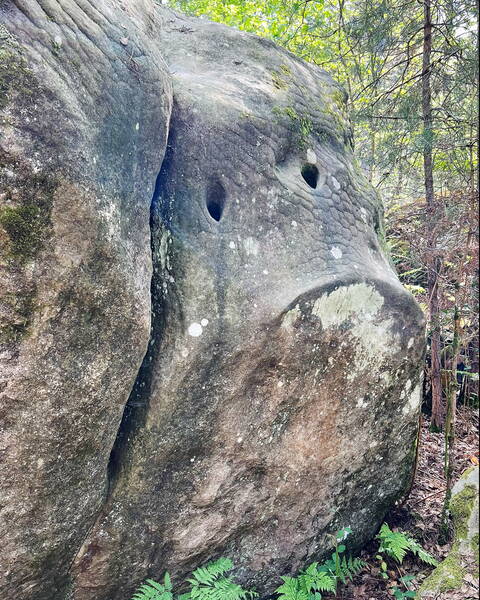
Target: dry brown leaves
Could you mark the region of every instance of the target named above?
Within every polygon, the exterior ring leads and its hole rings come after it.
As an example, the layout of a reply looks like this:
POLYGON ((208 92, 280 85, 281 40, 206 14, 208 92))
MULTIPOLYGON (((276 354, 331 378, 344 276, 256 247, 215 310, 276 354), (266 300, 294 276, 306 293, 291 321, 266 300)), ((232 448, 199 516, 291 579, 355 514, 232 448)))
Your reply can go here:
MULTIPOLYGON (((451 544, 442 545, 438 544, 438 533, 445 492, 445 479, 443 474, 444 442, 443 434, 430 432, 428 419, 424 417, 421 433, 417 471, 415 481, 409 497, 402 507, 398 507, 387 516, 386 520, 392 528, 401 529, 419 541, 426 550, 441 561, 448 553, 451 544)), ((367 568, 350 584, 338 590, 338 598, 344 600, 392 600, 395 586, 403 587, 399 581, 400 577, 406 574, 415 576, 413 586, 415 590, 432 569, 409 555, 401 566, 389 562, 388 580, 383 580, 380 576, 379 562, 375 557, 378 544, 373 542, 362 553, 361 558, 367 562, 367 568)), ((478 463, 479 456, 478 437, 478 411, 459 406, 457 419, 455 450, 455 480, 469 467, 478 463)), ((479 595, 479 580, 467 574, 461 589, 437 595, 433 600, 476 600, 479 595)))

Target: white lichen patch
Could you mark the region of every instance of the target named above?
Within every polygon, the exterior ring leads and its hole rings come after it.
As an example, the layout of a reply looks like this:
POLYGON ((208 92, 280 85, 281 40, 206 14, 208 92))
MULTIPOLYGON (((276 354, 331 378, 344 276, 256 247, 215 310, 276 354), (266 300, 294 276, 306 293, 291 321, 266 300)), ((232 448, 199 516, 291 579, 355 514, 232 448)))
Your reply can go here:
POLYGON ((379 319, 378 314, 384 303, 384 297, 373 287, 365 283, 360 283, 352 285, 340 287, 329 294, 325 294, 316 300, 311 313, 320 318, 324 328, 336 327, 348 322, 349 334, 357 340, 355 356, 355 368, 349 373, 348 378, 352 381, 361 370, 365 369, 372 362, 379 364, 383 357, 389 356, 398 349, 398 335, 392 332, 393 323, 391 319, 379 319))
POLYGON ((196 322, 192 322, 188 328, 188 334, 193 337, 197 337, 201 336, 203 332, 203 328, 201 324, 196 322))
POLYGON ((337 179, 335 177, 331 177, 331 179, 333 186, 337 191, 341 189, 341 186, 337 179))
MULTIPOLYGON (((419 383, 409 395, 408 400, 402 409, 402 412, 405 416, 418 411, 420 407, 421 399, 421 392, 420 385, 419 383)), ((407 393, 411 385, 410 379, 406 384, 410 384, 407 388, 407 393)))
POLYGON ((286 329, 291 329, 297 320, 301 315, 300 307, 297 304, 294 308, 284 314, 282 321, 281 326, 286 329))
POLYGON ((247 237, 247 238, 243 240, 243 245, 246 253, 249 255, 257 256, 259 251, 259 245, 258 241, 251 237, 247 237))
POLYGON ((307 160, 309 163, 316 164, 317 160, 317 157, 315 153, 312 149, 308 149, 307 152, 307 160))
MULTIPOLYGON (((398 335, 392 334, 392 328, 394 324, 393 320, 389 319, 385 319, 376 323, 369 322, 368 320, 360 322, 353 327, 349 332, 359 341, 360 347, 360 352, 357 351, 355 365, 357 370, 361 370, 371 363, 380 363, 383 357, 391 355, 398 347, 398 335)), ((348 379, 353 379, 355 374, 352 372, 348 379)))
POLYGON ((170 270, 170 264, 168 250, 168 246, 170 242, 171 244, 170 234, 168 230, 163 231, 160 239, 159 250, 159 256, 160 262, 162 269, 170 270))
POLYGON ((109 202, 110 203, 103 203, 103 205, 97 209, 100 216, 101 216, 103 225, 104 225, 108 235, 110 239, 116 238, 120 235, 121 227, 121 220, 120 215, 118 209, 114 204, 109 202))
POLYGON ((343 254, 342 250, 340 248, 333 246, 330 250, 330 252, 335 259, 339 259, 342 258, 343 254))
POLYGON ((339 325, 345 321, 354 317, 359 321, 371 321, 377 314, 384 302, 384 297, 371 286, 365 283, 352 284, 354 285, 340 287, 328 294, 323 295, 316 300, 312 310, 312 314, 320 318, 324 328, 339 325))
POLYGON ((229 248, 233 250, 234 249, 236 248, 236 245, 234 241, 230 241, 229 244, 229 248))
POLYGON ((356 407, 359 408, 366 408, 368 405, 369 404, 364 401, 364 398, 361 398, 357 400, 356 407))

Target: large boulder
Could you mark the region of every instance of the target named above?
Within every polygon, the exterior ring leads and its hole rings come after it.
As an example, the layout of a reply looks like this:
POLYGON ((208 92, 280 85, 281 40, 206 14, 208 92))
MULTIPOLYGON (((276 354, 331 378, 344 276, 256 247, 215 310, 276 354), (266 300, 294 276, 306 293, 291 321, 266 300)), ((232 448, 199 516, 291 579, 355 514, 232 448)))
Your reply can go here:
POLYGON ((326 553, 329 534, 350 524, 356 546, 371 538, 389 507, 409 486, 414 458, 420 394, 418 384, 423 348, 423 318, 412 297, 403 289, 382 250, 382 206, 354 160, 343 92, 325 73, 263 39, 200 20, 178 16, 150 1, 7 1, 0 5, 0 78, 2 203, 0 208, 2 365, 2 498, 0 530, 8 533, 0 584, 1 596, 40 600, 123 600, 145 576, 159 576, 166 568, 179 577, 208 559, 224 555, 235 560, 238 578, 262 592, 272 591, 276 577, 326 553))

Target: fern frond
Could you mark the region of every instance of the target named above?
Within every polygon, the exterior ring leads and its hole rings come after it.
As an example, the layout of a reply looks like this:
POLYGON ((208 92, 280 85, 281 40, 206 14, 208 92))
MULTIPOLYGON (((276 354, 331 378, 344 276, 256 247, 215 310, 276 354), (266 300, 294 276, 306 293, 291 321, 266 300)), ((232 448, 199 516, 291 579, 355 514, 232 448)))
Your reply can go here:
POLYGON ((167 571, 164 576, 164 586, 165 590, 170 591, 172 591, 172 586, 170 574, 167 571))
POLYGON ((246 600, 256 598, 256 593, 252 591, 244 589, 233 581, 232 577, 224 575, 233 568, 233 564, 231 560, 225 558, 221 558, 195 570, 192 575, 193 577, 187 580, 191 585, 191 589, 188 596, 188 600, 246 600))
POLYGON ((407 537, 402 532, 393 532, 387 524, 383 523, 377 537, 380 541, 379 552, 384 552, 401 564, 407 552, 410 548, 410 543, 407 537))
POLYGON ((301 587, 308 593, 315 591, 320 592, 331 592, 335 591, 335 580, 331 575, 324 571, 320 571, 318 568, 318 563, 312 563, 299 577, 301 587))
POLYGON ((213 583, 210 596, 212 600, 246 600, 252 596, 251 592, 244 590, 241 586, 237 584, 229 577, 225 578, 219 579, 213 583))
POLYGON ((216 579, 232 569, 234 565, 230 559, 222 557, 196 569, 192 574, 192 578, 187 580, 194 585, 202 584, 207 585, 212 584, 216 579))
MULTIPOLYGON (((145 583, 141 585, 138 591, 134 595, 131 600, 173 600, 173 596, 172 592, 163 585, 151 579, 147 579, 145 583)), ((170 580, 168 573, 167 572, 166 576, 166 582, 170 580)))
POLYGON ((422 547, 414 538, 407 537, 409 544, 409 550, 419 557, 423 562, 432 566, 437 566, 438 562, 435 558, 422 548, 422 547))
POLYGON ((342 582, 345 583, 346 579, 352 581, 355 576, 365 567, 366 563, 359 558, 349 556, 348 558, 344 557, 342 559, 340 565, 342 582))
POLYGON ((278 600, 309 600, 307 591, 301 589, 299 578, 295 578, 287 576, 282 576, 281 579, 285 582, 274 591, 279 595, 278 600))
POLYGON ((379 552, 384 552, 399 562, 401 564, 408 550, 413 553, 421 560, 427 564, 437 566, 438 563, 434 557, 424 550, 420 544, 414 539, 409 537, 401 532, 393 532, 385 522, 381 528, 377 537, 380 541, 379 552))

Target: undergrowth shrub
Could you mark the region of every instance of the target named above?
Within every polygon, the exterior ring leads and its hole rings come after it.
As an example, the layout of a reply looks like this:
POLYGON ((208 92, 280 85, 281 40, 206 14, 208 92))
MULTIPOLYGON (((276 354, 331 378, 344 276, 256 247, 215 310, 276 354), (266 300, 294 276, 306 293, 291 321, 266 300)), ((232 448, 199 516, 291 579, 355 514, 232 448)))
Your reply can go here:
MULTIPOLYGON (((343 543, 351 532, 351 528, 347 527, 333 535, 334 550, 330 557, 321 563, 314 562, 296 576, 281 576, 282 583, 275 591, 278 600, 322 600, 322 594, 334 593, 336 597, 339 583, 345 584, 362 571, 367 564, 359 558, 346 555, 346 547, 343 543)), ((179 594, 174 592, 169 572, 164 574, 163 584, 149 578, 142 584, 131 600, 252 600, 259 595, 254 591, 245 589, 234 581, 227 573, 233 569, 233 562, 227 558, 220 558, 196 569, 186 581, 190 588, 187 592, 179 594)), ((401 564, 408 551, 424 562, 433 566, 437 565, 435 558, 425 551, 417 541, 401 532, 393 532, 385 522, 376 536, 380 543, 377 556, 381 563, 381 577, 388 578, 387 565, 383 557, 388 557, 401 564)), ((399 579, 405 589, 397 587, 392 590, 394 597, 398 600, 416 597, 411 588, 412 576, 406 575, 399 579)))

